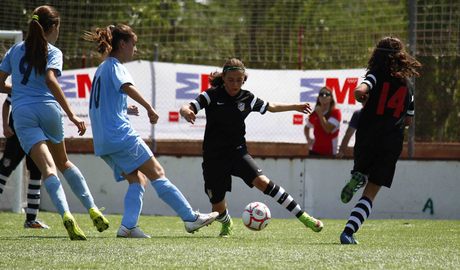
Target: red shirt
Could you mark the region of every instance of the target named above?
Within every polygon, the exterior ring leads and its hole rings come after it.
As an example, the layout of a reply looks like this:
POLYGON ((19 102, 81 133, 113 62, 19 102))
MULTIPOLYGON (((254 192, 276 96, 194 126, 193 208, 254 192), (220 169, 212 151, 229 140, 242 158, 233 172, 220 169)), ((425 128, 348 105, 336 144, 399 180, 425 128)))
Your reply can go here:
POLYGON ((313 128, 314 140, 315 138, 312 150, 313 151, 322 155, 333 155, 337 154, 338 137, 341 119, 341 111, 336 108, 331 111, 329 118, 327 118, 327 121, 335 126, 335 127, 331 133, 326 133, 322 127, 318 116, 316 112, 313 112, 310 116, 307 122, 307 127, 313 128))

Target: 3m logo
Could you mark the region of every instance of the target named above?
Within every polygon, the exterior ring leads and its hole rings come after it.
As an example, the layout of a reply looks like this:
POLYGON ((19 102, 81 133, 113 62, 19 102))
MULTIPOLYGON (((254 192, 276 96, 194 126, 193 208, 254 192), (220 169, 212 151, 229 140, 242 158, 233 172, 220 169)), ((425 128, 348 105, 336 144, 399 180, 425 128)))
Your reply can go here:
POLYGON ((92 85, 91 79, 89 74, 74 74, 70 75, 65 75, 58 78, 58 81, 64 93, 67 98, 80 98, 84 99, 88 98, 86 94, 90 92, 92 85))
POLYGON ((179 112, 172 111, 170 112, 169 113, 169 122, 179 122, 179 112))
POLYGON ((303 125, 304 121, 304 115, 300 114, 294 114, 293 117, 293 125, 303 125))
POLYGON ((182 86, 176 89, 176 99, 183 99, 190 100, 195 98, 199 94, 210 88, 209 78, 208 74, 185 73, 178 72, 176 75, 176 83, 182 86))
POLYGON ((326 86, 333 90, 335 99, 338 104, 355 104, 356 102, 353 91, 357 86, 358 82, 358 78, 346 78, 344 83, 341 86, 338 78, 301 78, 300 82, 301 90, 300 97, 300 101, 303 102, 316 103, 316 100, 319 89, 325 85, 326 86), (348 100, 345 100, 347 96, 348 96, 348 100))

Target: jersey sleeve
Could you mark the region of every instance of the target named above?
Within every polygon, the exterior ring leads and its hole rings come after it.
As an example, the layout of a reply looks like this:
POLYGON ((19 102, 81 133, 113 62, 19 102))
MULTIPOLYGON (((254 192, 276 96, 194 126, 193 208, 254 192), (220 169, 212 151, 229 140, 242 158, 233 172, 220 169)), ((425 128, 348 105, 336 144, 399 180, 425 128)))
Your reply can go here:
POLYGON ((118 91, 122 92, 122 89, 121 89, 124 84, 130 84, 134 85, 134 81, 131 75, 127 69, 126 68, 126 67, 121 64, 117 64, 114 66, 114 70, 115 76, 112 76, 112 80, 113 84, 118 91))
POLYGON ((264 101, 253 94, 251 92, 250 98, 251 96, 251 104, 250 102, 251 111, 257 111, 261 113, 261 114, 265 114, 268 108, 268 102, 264 101))
POLYGON ((362 84, 366 84, 369 88, 369 93, 374 88, 377 83, 379 76, 377 72, 370 70, 372 71, 368 71, 362 84))
POLYGON ((205 108, 211 104, 211 96, 213 96, 213 91, 214 90, 210 89, 206 91, 201 93, 196 99, 190 102, 195 111, 195 113, 198 113, 200 110, 205 108))
POLYGON ((415 112, 414 107, 414 96, 411 94, 409 98, 410 98, 410 101, 408 106, 407 113, 405 113, 409 116, 414 116, 415 112))
POLYGON ((46 70, 53 69, 57 71, 57 76, 61 76, 62 72, 63 64, 63 55, 61 51, 58 48, 54 47, 48 47, 49 51, 48 55, 48 59, 47 63, 46 70))
POLYGON ((6 73, 11 74, 12 72, 12 68, 10 60, 11 56, 10 57, 11 51, 13 47, 11 47, 6 53, 0 64, 0 70, 6 73))

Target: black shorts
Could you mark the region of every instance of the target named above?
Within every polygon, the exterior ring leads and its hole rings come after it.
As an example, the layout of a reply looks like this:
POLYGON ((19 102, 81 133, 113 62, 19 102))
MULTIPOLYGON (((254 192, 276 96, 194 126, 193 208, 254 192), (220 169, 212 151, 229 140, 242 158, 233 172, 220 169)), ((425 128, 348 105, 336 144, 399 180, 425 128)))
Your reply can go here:
POLYGON ((255 178, 263 174, 261 169, 257 165, 252 157, 248 153, 246 147, 242 147, 242 148, 224 153, 220 153, 217 155, 204 155, 202 164, 204 180, 204 186, 205 192, 208 196, 211 203, 215 204, 221 202, 225 197, 225 193, 231 191, 231 176, 236 176, 241 178, 249 187, 253 187, 252 183, 255 178))
POLYGON ((30 178, 36 180, 41 179, 41 174, 39 170, 35 164, 29 156, 25 154, 20 144, 17 136, 14 135, 6 139, 4 151, 3 156, 0 162, 0 173, 6 176, 10 176, 11 174, 16 168, 20 163, 26 155, 26 166, 30 173, 30 178))
POLYGON ((369 181, 377 185, 390 188, 392 184, 397 161, 398 160, 402 150, 404 136, 402 130, 396 130, 388 134, 384 134, 363 130, 356 132, 356 140, 354 148, 354 166, 353 171, 358 171, 368 176, 369 181))

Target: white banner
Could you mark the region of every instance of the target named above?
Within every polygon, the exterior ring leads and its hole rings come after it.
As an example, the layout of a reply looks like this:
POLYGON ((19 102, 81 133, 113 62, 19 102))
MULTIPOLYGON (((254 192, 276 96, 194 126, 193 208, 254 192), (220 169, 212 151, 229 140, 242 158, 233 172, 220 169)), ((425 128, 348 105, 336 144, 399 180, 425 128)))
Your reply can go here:
MULTIPOLYGON (((263 70, 247 69, 248 79, 242 88, 250 91, 263 100, 270 102, 282 102, 286 103, 309 102, 314 109, 319 88, 326 85, 334 90, 334 97, 337 102, 337 107, 342 111, 342 122, 339 137, 341 141, 353 112, 362 106, 354 100, 352 92, 361 80, 365 72, 364 69, 311 71, 285 70, 263 70)), ((203 139, 205 120, 204 110, 200 112, 194 125, 187 123, 178 113, 180 106, 191 101, 201 92, 209 88, 208 75, 212 72, 222 69, 218 67, 163 63, 154 63, 156 90, 156 108, 160 115, 160 121, 156 127, 155 138, 160 139, 203 139)), ((303 130, 307 116, 296 112, 273 113, 267 112, 264 116, 254 112, 246 119, 247 141, 256 141, 302 143, 306 142, 303 130)))
MULTIPOLYGON (((201 92, 209 88, 208 78, 210 73, 221 70, 221 67, 165 63, 142 61, 125 63, 135 81, 136 86, 147 101, 153 102, 160 117, 158 124, 153 127, 149 124, 145 109, 131 100, 127 103, 139 106, 140 116, 130 116, 133 125, 143 138, 149 138, 154 131, 155 139, 187 139, 199 140, 203 139, 205 124, 204 110, 199 113, 196 123, 192 126, 179 116, 179 108, 193 99, 201 92)), ((296 70, 265 70, 247 69, 248 79, 242 88, 250 91, 263 100, 270 102, 282 102, 286 103, 309 102, 314 107, 319 89, 325 85, 333 89, 337 105, 342 113, 342 120, 339 137, 339 143, 347 127, 353 111, 361 108, 360 104, 355 101, 351 91, 362 81, 365 69, 300 71, 296 70)), ((247 141, 306 143, 303 131, 307 116, 296 112, 272 113, 268 112, 264 115, 254 112, 246 119, 247 141)), ((69 102, 76 113, 87 123, 88 131, 83 137, 92 138, 88 111, 91 83, 96 68, 81 69, 64 71, 59 82, 69 102)), ((79 138, 76 127, 65 116, 65 134, 68 138, 72 137, 79 138)))

